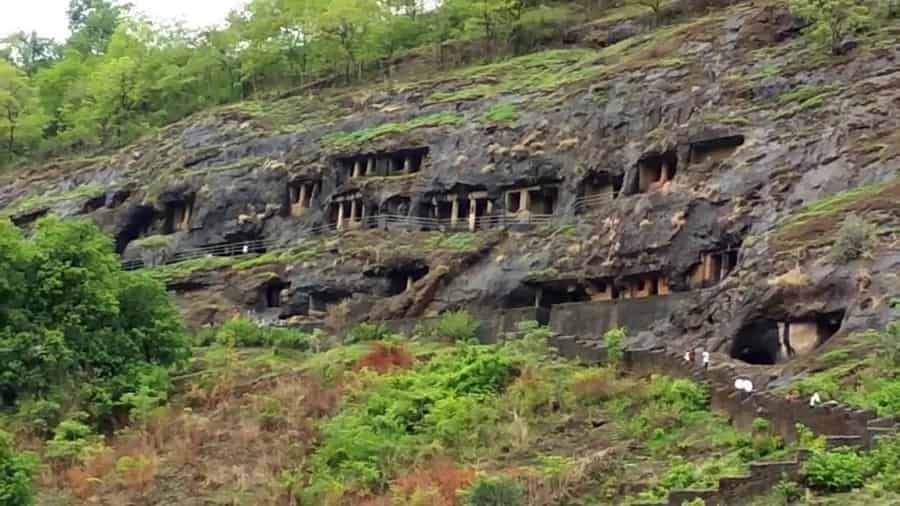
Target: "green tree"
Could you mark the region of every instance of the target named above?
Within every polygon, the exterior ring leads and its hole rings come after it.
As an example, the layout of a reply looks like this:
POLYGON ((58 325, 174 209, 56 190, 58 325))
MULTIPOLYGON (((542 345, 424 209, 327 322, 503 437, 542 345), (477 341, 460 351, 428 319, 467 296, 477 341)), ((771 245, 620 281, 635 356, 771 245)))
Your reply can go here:
POLYGON ((40 138, 45 121, 36 96, 36 92, 30 80, 25 73, 8 62, 0 60, 0 130, 3 136, 3 149, 11 160, 18 147, 27 147, 32 145, 40 138))
POLYGON ((71 35, 67 42, 68 46, 86 55, 97 55, 105 52, 106 47, 129 8, 127 4, 123 6, 119 6, 108 0, 70 0, 67 13, 71 35))
POLYGON ((7 59, 18 66, 31 76, 38 70, 51 64, 57 59, 59 52, 59 47, 53 39, 40 37, 33 30, 31 33, 19 32, 10 35, 0 41, 0 54, 5 54, 7 59))
POLYGON ((794 14, 806 19, 811 23, 807 31, 816 41, 830 48, 832 54, 839 54, 846 37, 854 31, 863 28, 872 21, 868 7, 860 0, 789 0, 790 9, 794 14))
POLYGON ((7 506, 29 506, 33 504, 33 482, 36 469, 36 461, 30 454, 17 452, 14 449, 12 436, 6 432, 0 431, 0 504, 7 506))
POLYGON ((160 384, 152 370, 179 362, 186 356, 187 350, 181 322, 162 285, 145 273, 123 273, 110 241, 93 223, 82 221, 61 221, 50 216, 38 222, 31 236, 26 238, 9 221, 0 221, 0 291, 3 298, 0 308, 0 395, 7 405, 27 396, 39 397, 56 388, 67 385, 75 386, 89 401, 107 407, 96 412, 107 414, 123 395, 136 391, 143 384, 160 384))
POLYGON ((383 13, 377 3, 373 0, 331 0, 321 15, 320 20, 323 35, 339 46, 344 63, 345 77, 349 80, 362 55, 367 48, 365 44, 368 39, 370 29, 374 22, 381 19, 383 13))

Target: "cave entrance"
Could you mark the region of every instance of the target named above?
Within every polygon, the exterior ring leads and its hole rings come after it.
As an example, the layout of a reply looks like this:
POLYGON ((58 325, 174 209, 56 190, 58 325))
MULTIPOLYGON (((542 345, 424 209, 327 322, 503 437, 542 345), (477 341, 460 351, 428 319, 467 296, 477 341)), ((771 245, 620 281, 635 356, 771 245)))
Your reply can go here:
POLYGON ((262 288, 262 300, 265 308, 270 309, 282 307, 284 296, 284 291, 288 289, 291 285, 290 283, 279 280, 274 280, 265 284, 262 288))
POLYGON ((691 143, 689 153, 689 163, 704 163, 714 161, 719 161, 730 157, 738 147, 744 143, 745 139, 743 135, 734 135, 702 140, 691 143))
POLYGON ((585 177, 580 184, 578 190, 579 198, 577 202, 575 212, 581 213, 596 207, 601 207, 615 199, 621 190, 623 178, 611 176, 608 172, 594 172, 585 177))
POLYGON ((775 320, 767 319, 753 320, 741 327, 734 339, 730 352, 732 358, 754 365, 774 365, 778 361, 780 350, 779 324, 775 320))
POLYGON ((550 281, 539 284, 535 296, 535 307, 540 307, 549 308, 554 305, 561 304, 583 302, 588 302, 592 300, 587 288, 584 284, 574 281, 558 280, 560 281, 550 281))
POLYGON ((164 207, 164 211, 163 234, 172 234, 179 231, 184 231, 190 229, 190 222, 193 212, 193 199, 175 201, 166 203, 164 207))
POLYGON ((406 267, 398 267, 388 272, 386 276, 388 284, 386 295, 390 297, 399 295, 409 290, 413 287, 414 283, 426 276, 429 271, 428 265, 419 265, 417 264, 406 267))
POLYGON ((288 200, 291 216, 301 216, 306 210, 310 208, 313 200, 319 192, 319 183, 311 181, 296 181, 288 184, 288 200))
POLYGON ((116 236, 116 252, 121 255, 126 249, 130 242, 137 239, 148 235, 157 216, 154 208, 147 206, 138 206, 129 210, 124 227, 116 236))
POLYGON ((783 356, 790 357, 797 355, 807 355, 823 344, 839 331, 844 317, 844 311, 835 311, 814 316, 810 318, 802 318, 779 323, 783 356))
POLYGON ((407 217, 409 213, 411 198, 404 196, 395 196, 386 200, 382 205, 380 214, 407 217))
POLYGON ((619 298, 620 294, 612 279, 605 278, 603 279, 592 280, 587 283, 587 290, 592 301, 611 301, 619 298))
POLYGON ((98 210, 106 205, 106 194, 102 195, 96 196, 87 200, 82 207, 81 213, 86 214, 91 213, 98 210))
POLYGON ((669 151, 662 154, 647 156, 639 161, 639 192, 644 193, 657 190, 661 188, 675 177, 677 166, 677 154, 673 151, 669 151))

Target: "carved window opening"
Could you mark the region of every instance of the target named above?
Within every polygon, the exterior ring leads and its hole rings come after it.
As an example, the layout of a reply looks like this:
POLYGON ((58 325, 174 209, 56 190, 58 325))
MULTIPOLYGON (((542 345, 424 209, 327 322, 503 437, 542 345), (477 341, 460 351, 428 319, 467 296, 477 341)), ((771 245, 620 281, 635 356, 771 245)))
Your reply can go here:
POLYGON ((670 291, 668 279, 660 274, 644 274, 646 275, 634 276, 627 278, 623 281, 623 287, 624 298, 642 298, 663 295, 668 295, 670 291))
POLYGON ((329 212, 329 222, 339 230, 360 225, 366 217, 368 209, 360 193, 353 193, 335 197, 333 197, 329 212))
POLYGON ((193 198, 187 200, 170 202, 165 204, 164 211, 163 234, 172 234, 181 231, 185 231, 190 229, 190 224, 193 213, 193 198))
POLYGON ((689 159, 689 163, 704 163, 723 160, 731 156, 745 141, 744 135, 734 135, 697 141, 690 144, 689 159))
POLYGON ((508 215, 529 214, 547 215, 554 213, 559 191, 557 186, 533 186, 533 187, 508 190, 506 193, 506 211, 508 215))
POLYGON ((658 190, 675 177, 677 168, 677 155, 673 150, 660 155, 654 155, 646 157, 639 161, 639 192, 644 193, 658 190))
POLYGON ((691 273, 689 283, 692 288, 697 288, 714 285, 719 282, 730 274, 738 264, 738 249, 730 249, 732 250, 707 252, 701 254, 700 259, 700 264, 695 267, 691 273))
POLYGON ((385 153, 371 153, 339 158, 337 164, 341 171, 342 176, 341 180, 346 181, 356 178, 382 176, 394 176, 412 174, 421 171, 429 152, 429 147, 406 149, 385 153))
POLYGON ((299 181, 288 184, 288 200, 290 208, 290 214, 293 216, 302 216, 307 209, 311 208, 313 200, 317 197, 320 190, 320 183, 311 181, 299 181))

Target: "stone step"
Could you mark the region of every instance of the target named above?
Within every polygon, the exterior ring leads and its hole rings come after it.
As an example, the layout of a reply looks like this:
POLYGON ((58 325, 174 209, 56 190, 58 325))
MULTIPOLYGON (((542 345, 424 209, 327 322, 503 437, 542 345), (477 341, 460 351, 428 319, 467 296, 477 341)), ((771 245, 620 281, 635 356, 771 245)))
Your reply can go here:
POLYGON ((868 422, 867 426, 871 428, 892 428, 898 425, 897 417, 892 415, 872 419, 868 422))
POLYGON ((864 446, 865 440, 862 436, 850 435, 841 435, 837 436, 826 436, 825 439, 827 449, 832 449, 844 446, 849 447, 859 447, 864 446))

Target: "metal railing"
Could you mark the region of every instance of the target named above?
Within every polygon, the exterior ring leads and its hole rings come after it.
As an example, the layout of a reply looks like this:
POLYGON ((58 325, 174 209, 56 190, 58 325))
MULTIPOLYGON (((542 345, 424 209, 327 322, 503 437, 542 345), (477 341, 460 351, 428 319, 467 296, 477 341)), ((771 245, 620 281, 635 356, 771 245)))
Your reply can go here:
MULTIPOLYGON (((457 231, 480 230, 496 228, 526 228, 551 225, 558 216, 550 214, 522 214, 520 215, 495 215, 478 217, 473 222, 466 218, 456 220, 397 215, 377 215, 354 219, 346 218, 339 228, 336 222, 299 229, 294 236, 295 242, 318 236, 363 229, 393 229, 457 231)), ((274 248, 288 248, 293 244, 276 239, 262 239, 249 241, 213 244, 174 252, 170 255, 162 254, 160 259, 150 266, 171 264, 206 257, 236 257, 259 254, 274 248)), ((134 259, 121 262, 123 270, 137 270, 148 266, 143 259, 134 259)))
POLYGON ((604 192, 579 198, 573 202, 572 207, 576 214, 582 214, 586 212, 599 209, 604 207, 613 201, 617 197, 613 194, 604 192))

